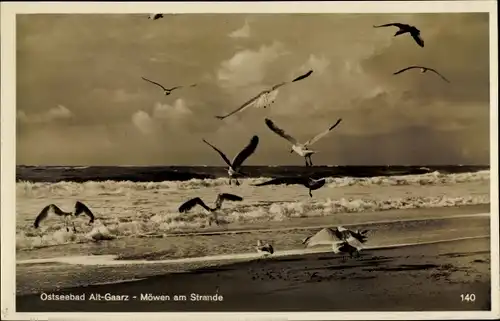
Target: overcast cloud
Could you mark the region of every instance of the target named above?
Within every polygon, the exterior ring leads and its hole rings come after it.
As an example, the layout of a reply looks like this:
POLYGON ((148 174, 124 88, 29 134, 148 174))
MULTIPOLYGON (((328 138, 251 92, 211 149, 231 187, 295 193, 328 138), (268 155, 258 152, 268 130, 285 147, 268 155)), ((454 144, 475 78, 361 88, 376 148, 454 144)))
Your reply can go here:
POLYGON ((264 124, 264 118, 269 117, 300 141, 305 141, 340 118, 344 121, 327 136, 313 146, 320 151, 314 158, 314 164, 349 165, 392 164, 489 164, 489 34, 488 15, 480 13, 445 13, 441 14, 324 14, 272 15, 168 15, 156 21, 148 20, 146 15, 17 15, 17 164, 93 165, 223 165, 219 157, 200 140, 207 139, 232 157, 256 134, 261 138, 255 156, 249 158, 248 165, 303 165, 303 159, 289 152, 287 142, 270 131, 264 124), (309 78, 281 88, 274 104, 268 109, 248 109, 222 121, 213 117, 231 111, 262 90, 280 82, 290 80, 311 68, 315 71, 309 78), (420 48, 409 35, 393 37, 396 27, 374 29, 373 25, 396 21, 416 25, 421 31, 426 47, 420 48), (421 74, 416 69, 394 76, 393 72, 410 65, 422 65, 437 69, 451 80, 450 85, 431 73, 421 74), (160 88, 144 81, 141 76, 157 81, 168 87, 198 83, 197 87, 178 89, 166 97, 160 88))

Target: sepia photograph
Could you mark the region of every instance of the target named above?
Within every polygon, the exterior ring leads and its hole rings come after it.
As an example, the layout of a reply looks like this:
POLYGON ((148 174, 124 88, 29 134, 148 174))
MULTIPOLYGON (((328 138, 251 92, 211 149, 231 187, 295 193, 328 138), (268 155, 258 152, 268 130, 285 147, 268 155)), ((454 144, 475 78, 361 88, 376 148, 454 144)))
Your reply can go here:
POLYGON ((2 318, 65 312, 82 316, 91 312, 166 312, 271 313, 426 312, 447 312, 467 319, 473 311, 476 318, 498 315, 498 105, 497 4, 493 1, 382 2, 357 3, 249 3, 245 4, 201 3, 97 4, 23 4, 2 3, 2 298, 2 318))

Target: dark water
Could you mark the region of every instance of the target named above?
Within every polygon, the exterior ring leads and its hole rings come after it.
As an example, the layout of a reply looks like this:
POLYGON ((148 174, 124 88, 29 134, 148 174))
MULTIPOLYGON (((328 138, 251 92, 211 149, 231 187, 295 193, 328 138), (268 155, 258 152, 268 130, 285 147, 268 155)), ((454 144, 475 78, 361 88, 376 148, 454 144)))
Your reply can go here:
MULTIPOLYGON (((53 183, 63 181, 81 182, 90 181, 104 181, 108 180, 121 181, 144 182, 179 181, 194 179, 213 179, 221 177, 227 177, 227 169, 223 167, 195 166, 154 166, 146 167, 124 166, 90 166, 86 167, 76 166, 21 166, 16 169, 16 181, 47 182, 53 183)), ((302 166, 247 166, 242 170, 251 177, 274 177, 301 174, 316 177, 364 177, 423 174, 437 171, 443 174, 471 172, 490 169, 489 165, 443 165, 439 166, 316 166, 309 168, 302 166)))

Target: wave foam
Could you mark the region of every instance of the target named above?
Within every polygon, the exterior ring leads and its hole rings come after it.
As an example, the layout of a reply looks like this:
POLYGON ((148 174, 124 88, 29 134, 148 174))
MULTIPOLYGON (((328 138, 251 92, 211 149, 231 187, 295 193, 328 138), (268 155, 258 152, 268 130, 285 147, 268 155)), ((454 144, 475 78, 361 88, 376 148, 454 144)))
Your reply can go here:
MULTIPOLYGON (((235 209, 224 209, 218 214, 219 220, 225 224, 238 223, 251 223, 271 221, 284 221, 298 217, 312 217, 334 215, 338 213, 348 213, 385 210, 458 206, 480 204, 487 204, 491 201, 488 195, 479 195, 464 197, 448 197, 444 196, 426 197, 409 197, 380 200, 366 198, 358 199, 354 198, 326 199, 326 201, 306 202, 299 201, 274 203, 265 205, 242 206, 235 209)), ((167 233, 177 231, 191 231, 206 227, 207 223, 207 215, 202 212, 184 213, 173 212, 165 214, 155 214, 145 220, 137 217, 124 220, 111 216, 101 218, 89 233, 84 234, 69 232, 64 228, 64 223, 54 224, 41 231, 34 230, 30 225, 16 234, 16 249, 31 249, 49 246, 74 243, 81 243, 127 237, 162 237, 167 233)), ((74 223, 78 230, 82 230, 87 222, 80 221, 74 223)))
MULTIPOLYGON (((76 196, 82 193, 104 196, 122 196, 132 191, 151 190, 165 191, 188 190, 210 187, 226 186, 228 183, 228 178, 219 178, 215 179, 193 179, 185 181, 143 182, 119 181, 90 181, 82 183, 70 182, 46 183, 35 183, 27 181, 20 181, 16 183, 16 190, 17 196, 24 196, 32 198, 42 198, 49 195, 63 197, 76 196)), ((381 176, 365 178, 347 177, 327 177, 326 187, 335 188, 349 186, 369 186, 436 185, 463 183, 469 182, 487 181, 491 178, 489 169, 477 172, 465 173, 443 174, 437 171, 430 173, 418 175, 392 176, 381 176)), ((241 179, 242 185, 252 185, 264 182, 270 179, 269 177, 241 179)))

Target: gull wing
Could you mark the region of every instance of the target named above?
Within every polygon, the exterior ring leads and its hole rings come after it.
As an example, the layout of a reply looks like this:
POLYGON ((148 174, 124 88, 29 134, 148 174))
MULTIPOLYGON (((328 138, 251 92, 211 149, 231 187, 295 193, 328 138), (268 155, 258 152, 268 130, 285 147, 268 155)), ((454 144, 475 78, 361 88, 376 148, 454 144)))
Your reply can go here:
POLYGON ((310 247, 320 245, 332 245, 332 246, 339 243, 343 243, 344 241, 340 238, 329 228, 324 228, 318 232, 314 235, 303 241, 306 245, 308 247, 310 247))
POLYGON ((214 116, 217 118, 222 120, 234 114, 247 108, 253 104, 256 100, 262 96, 262 95, 267 93, 267 91, 262 91, 262 92, 247 101, 242 105, 238 108, 227 114, 223 116, 214 116))
POLYGON ((217 196, 215 203, 216 210, 217 209, 219 209, 222 205, 222 204, 225 200, 232 201, 242 201, 243 199, 243 198, 237 195, 232 194, 228 193, 222 193, 217 196))
POLYGON ((52 208, 52 204, 45 206, 37 216, 34 223, 34 227, 37 228, 39 227, 40 223, 48 217, 50 209, 52 208))
POLYGON ((316 179, 309 178, 309 187, 311 190, 315 190, 320 188, 324 186, 326 183, 326 179, 324 178, 316 179))
POLYGON ((167 90, 165 87, 158 83, 143 77, 141 77, 142 79, 156 85, 160 87, 164 90, 167 90))
POLYGON ((240 167, 245 160, 254 153, 258 145, 259 141, 259 140, 258 136, 253 136, 247 146, 237 154, 233 160, 232 165, 233 169, 236 170, 240 167))
POLYGON ((376 28, 383 27, 395 26, 400 28, 401 29, 408 29, 410 26, 406 24, 398 23, 388 23, 386 24, 379 25, 375 26, 372 27, 376 28))
POLYGON ((367 231, 366 230, 361 232, 356 232, 349 230, 349 232, 350 236, 354 238, 356 240, 361 243, 365 243, 367 238, 367 236, 365 235, 367 231))
POLYGON ((218 199, 232 201, 242 201, 243 199, 243 198, 237 195, 228 193, 222 193, 218 195, 218 199))
POLYGON ((419 46, 424 47, 424 41, 421 37, 419 33, 411 32, 411 35, 412 37, 419 46))
POLYGON ((90 219, 89 224, 94 222, 95 218, 92 212, 86 205, 79 201, 78 200, 75 204, 75 213, 74 211, 75 216, 79 216, 82 213, 86 214, 90 219))
POLYGON ((294 145, 298 144, 297 140, 291 136, 285 133, 285 131, 277 126, 273 121, 267 118, 266 117, 265 122, 269 129, 270 129, 275 133, 288 141, 292 144, 294 145))
POLYGON ((449 83, 450 83, 450 81, 437 71, 436 70, 431 68, 426 68, 429 70, 437 74, 438 75, 444 80, 449 83))
POLYGON ((415 66, 410 66, 402 69, 392 74, 396 75, 411 69, 419 69, 424 68, 428 69, 426 68, 427 67, 417 66, 413 65, 415 66))
POLYGON ((298 176, 299 177, 293 176, 289 176, 291 177, 278 177, 262 183, 255 184, 252 186, 256 186, 277 185, 283 185, 281 184, 292 185, 296 184, 299 185, 304 185, 308 183, 308 178, 306 178, 298 176))
POLYGON ((312 145, 313 144, 320 139, 330 132, 333 129, 342 121, 342 119, 338 119, 336 123, 324 131, 320 133, 305 143, 304 146, 312 145))
POLYGON ((313 70, 310 70, 304 74, 297 77, 291 81, 287 82, 283 82, 279 84, 273 86, 269 91, 274 91, 283 86, 287 84, 299 81, 304 79, 310 76, 313 72, 313 70))
POLYGON ((231 163, 225 154, 213 145, 209 143, 209 142, 204 139, 203 138, 203 142, 210 146, 211 147, 219 154, 226 164, 230 167, 232 167, 232 165, 231 163))
POLYGON ((183 213, 188 211, 197 205, 199 205, 206 209, 208 211, 210 211, 210 208, 205 204, 201 198, 197 197, 189 200, 182 204, 178 209, 180 213, 183 213))
POLYGON ((310 76, 313 72, 313 70, 309 70, 308 72, 298 77, 291 81, 292 82, 294 82, 302 80, 310 76))

